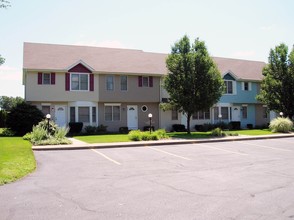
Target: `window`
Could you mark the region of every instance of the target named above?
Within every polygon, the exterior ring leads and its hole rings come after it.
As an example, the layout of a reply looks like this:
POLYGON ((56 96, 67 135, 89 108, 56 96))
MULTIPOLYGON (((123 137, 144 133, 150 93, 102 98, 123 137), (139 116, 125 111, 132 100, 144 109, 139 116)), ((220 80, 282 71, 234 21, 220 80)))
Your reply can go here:
POLYGON ((268 108, 265 106, 263 106, 263 118, 266 119, 268 118, 268 108))
POLYGON ((86 91, 88 90, 88 81, 89 83, 88 77, 89 79, 88 74, 71 74, 71 90, 75 90, 86 91))
POLYGON ((84 123, 90 122, 90 111, 89 107, 78 107, 78 114, 79 122, 86 122, 84 123))
POLYGON ((176 108, 173 108, 171 112, 172 116, 172 120, 178 120, 178 112, 176 108))
POLYGON ((120 121, 120 105, 106 105, 105 108, 105 121, 120 121))
POLYGON ((44 115, 47 116, 45 115, 50 114, 50 106, 42 106, 42 110, 41 110, 44 115))
POLYGON ((92 107, 92 122, 95 123, 96 123, 96 107, 92 107))
POLYGON ((226 87, 225 94, 233 94, 233 81, 231 81, 225 80, 224 82, 226 87))
POLYGON ((47 85, 51 84, 51 74, 49 73, 43 73, 43 84, 47 85))
POLYGON ((221 111, 222 119, 227 120, 225 119, 229 119, 229 108, 227 107, 221 107, 221 111))
POLYGON ((75 115, 75 107, 70 107, 70 122, 76 122, 75 117, 76 113, 75 115))
POLYGON ((114 89, 114 76, 106 76, 106 89, 109 91, 113 91, 114 89))
POLYGON ((251 82, 242 82, 242 90, 247 91, 251 91, 251 82))
POLYGON ((149 78, 147 77, 142 77, 142 86, 145 87, 149 87, 149 78))
POLYGON ((209 109, 204 111, 199 111, 195 113, 192 115, 192 119, 197 120, 203 120, 210 119, 210 113, 209 109))
POLYGON ((242 117, 243 119, 247 119, 247 110, 248 112, 247 106, 242 106, 242 117))
POLYGON ((148 109, 149 108, 145 105, 144 104, 141 108, 142 112, 146 112, 148 109))
POLYGON ((127 89, 127 76, 122 76, 120 77, 121 85, 121 91, 126 91, 127 89))

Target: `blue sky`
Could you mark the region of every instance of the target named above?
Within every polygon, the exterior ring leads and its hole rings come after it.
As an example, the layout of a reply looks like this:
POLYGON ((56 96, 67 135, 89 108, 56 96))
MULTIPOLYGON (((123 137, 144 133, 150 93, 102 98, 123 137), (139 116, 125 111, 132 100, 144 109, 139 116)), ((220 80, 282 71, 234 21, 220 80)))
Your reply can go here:
POLYGON ((24 96, 24 89, 22 82, 23 42, 27 42, 114 47, 139 49, 150 52, 169 53, 172 44, 186 34, 192 39, 198 38, 205 41, 209 52, 213 56, 253 60, 266 61, 270 49, 283 42, 291 48, 294 43, 294 1, 290 0, 223 0, 219 1, 213 0, 130 0, 38 0, 10 0, 11 7, 7 9, 0 9, 1 30, 0 35, 0 53, 6 60, 5 64, 0 67, 0 95, 15 96, 24 96))

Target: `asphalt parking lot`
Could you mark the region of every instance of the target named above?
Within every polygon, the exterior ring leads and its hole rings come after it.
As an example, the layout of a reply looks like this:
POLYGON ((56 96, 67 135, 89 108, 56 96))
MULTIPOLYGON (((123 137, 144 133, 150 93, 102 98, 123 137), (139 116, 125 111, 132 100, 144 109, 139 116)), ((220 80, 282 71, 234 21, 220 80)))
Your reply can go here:
POLYGON ((178 145, 163 146, 80 150, 62 151, 35 151, 38 166, 37 171, 17 182, 0 187, 0 219, 119 219, 218 219, 256 219, 260 220, 289 219, 294 219, 294 137, 278 139, 178 145))

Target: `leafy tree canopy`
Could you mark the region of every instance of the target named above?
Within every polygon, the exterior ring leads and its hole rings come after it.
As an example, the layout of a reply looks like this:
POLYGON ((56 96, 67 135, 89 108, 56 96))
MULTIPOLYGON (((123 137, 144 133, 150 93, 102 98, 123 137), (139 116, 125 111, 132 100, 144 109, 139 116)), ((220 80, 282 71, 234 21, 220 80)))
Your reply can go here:
POLYGON ((0 8, 6 8, 11 6, 9 1, 5 0, 0 0, 0 8))
POLYGON ((0 54, 0 65, 4 64, 5 60, 0 54))
POLYGON ((294 57, 294 48, 288 55, 288 47, 283 43, 270 50, 268 61, 268 64, 264 67, 263 72, 264 78, 261 84, 261 90, 259 95, 257 95, 257 99, 268 106, 269 109, 278 112, 283 112, 285 116, 292 118, 294 114, 294 57))
POLYGON ((180 111, 186 114, 187 118, 187 128, 189 134, 190 132, 190 119, 193 113, 199 111, 208 109, 219 100, 224 90, 224 84, 218 67, 210 56, 204 42, 197 38, 192 45, 189 39, 186 35, 177 42, 176 42, 167 58, 166 63, 169 73, 166 77, 164 82, 164 86, 170 96, 170 104, 175 107, 180 111))
POLYGON ((12 108, 8 115, 6 123, 8 128, 9 128, 13 131, 18 135, 23 135, 31 131, 32 131, 32 129, 33 125, 37 125, 44 117, 43 113, 35 106, 29 104, 24 102, 17 104, 16 106, 12 108))
POLYGON ((24 99, 21 97, 12 97, 4 96, 0 96, 0 108, 6 111, 9 111, 18 104, 24 102, 24 99))

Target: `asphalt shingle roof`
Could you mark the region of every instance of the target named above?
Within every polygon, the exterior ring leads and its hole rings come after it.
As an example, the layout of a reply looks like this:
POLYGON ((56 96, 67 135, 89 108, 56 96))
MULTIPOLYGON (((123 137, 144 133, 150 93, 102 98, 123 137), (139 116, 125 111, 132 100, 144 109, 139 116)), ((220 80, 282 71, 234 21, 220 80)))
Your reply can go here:
MULTIPOLYGON (((23 66, 24 70, 38 70, 61 71, 67 71, 74 64, 82 61, 90 67, 96 72, 126 73, 135 74, 142 74, 163 75, 167 73, 165 61, 167 54, 145 52, 141 50, 108 48, 86 46, 64 45, 33 43, 24 43, 24 55, 23 66)), ((262 80, 262 69, 265 65, 265 62, 242 60, 226 58, 213 57, 221 72, 223 74, 229 71, 233 73, 238 79, 257 80, 262 80)))

